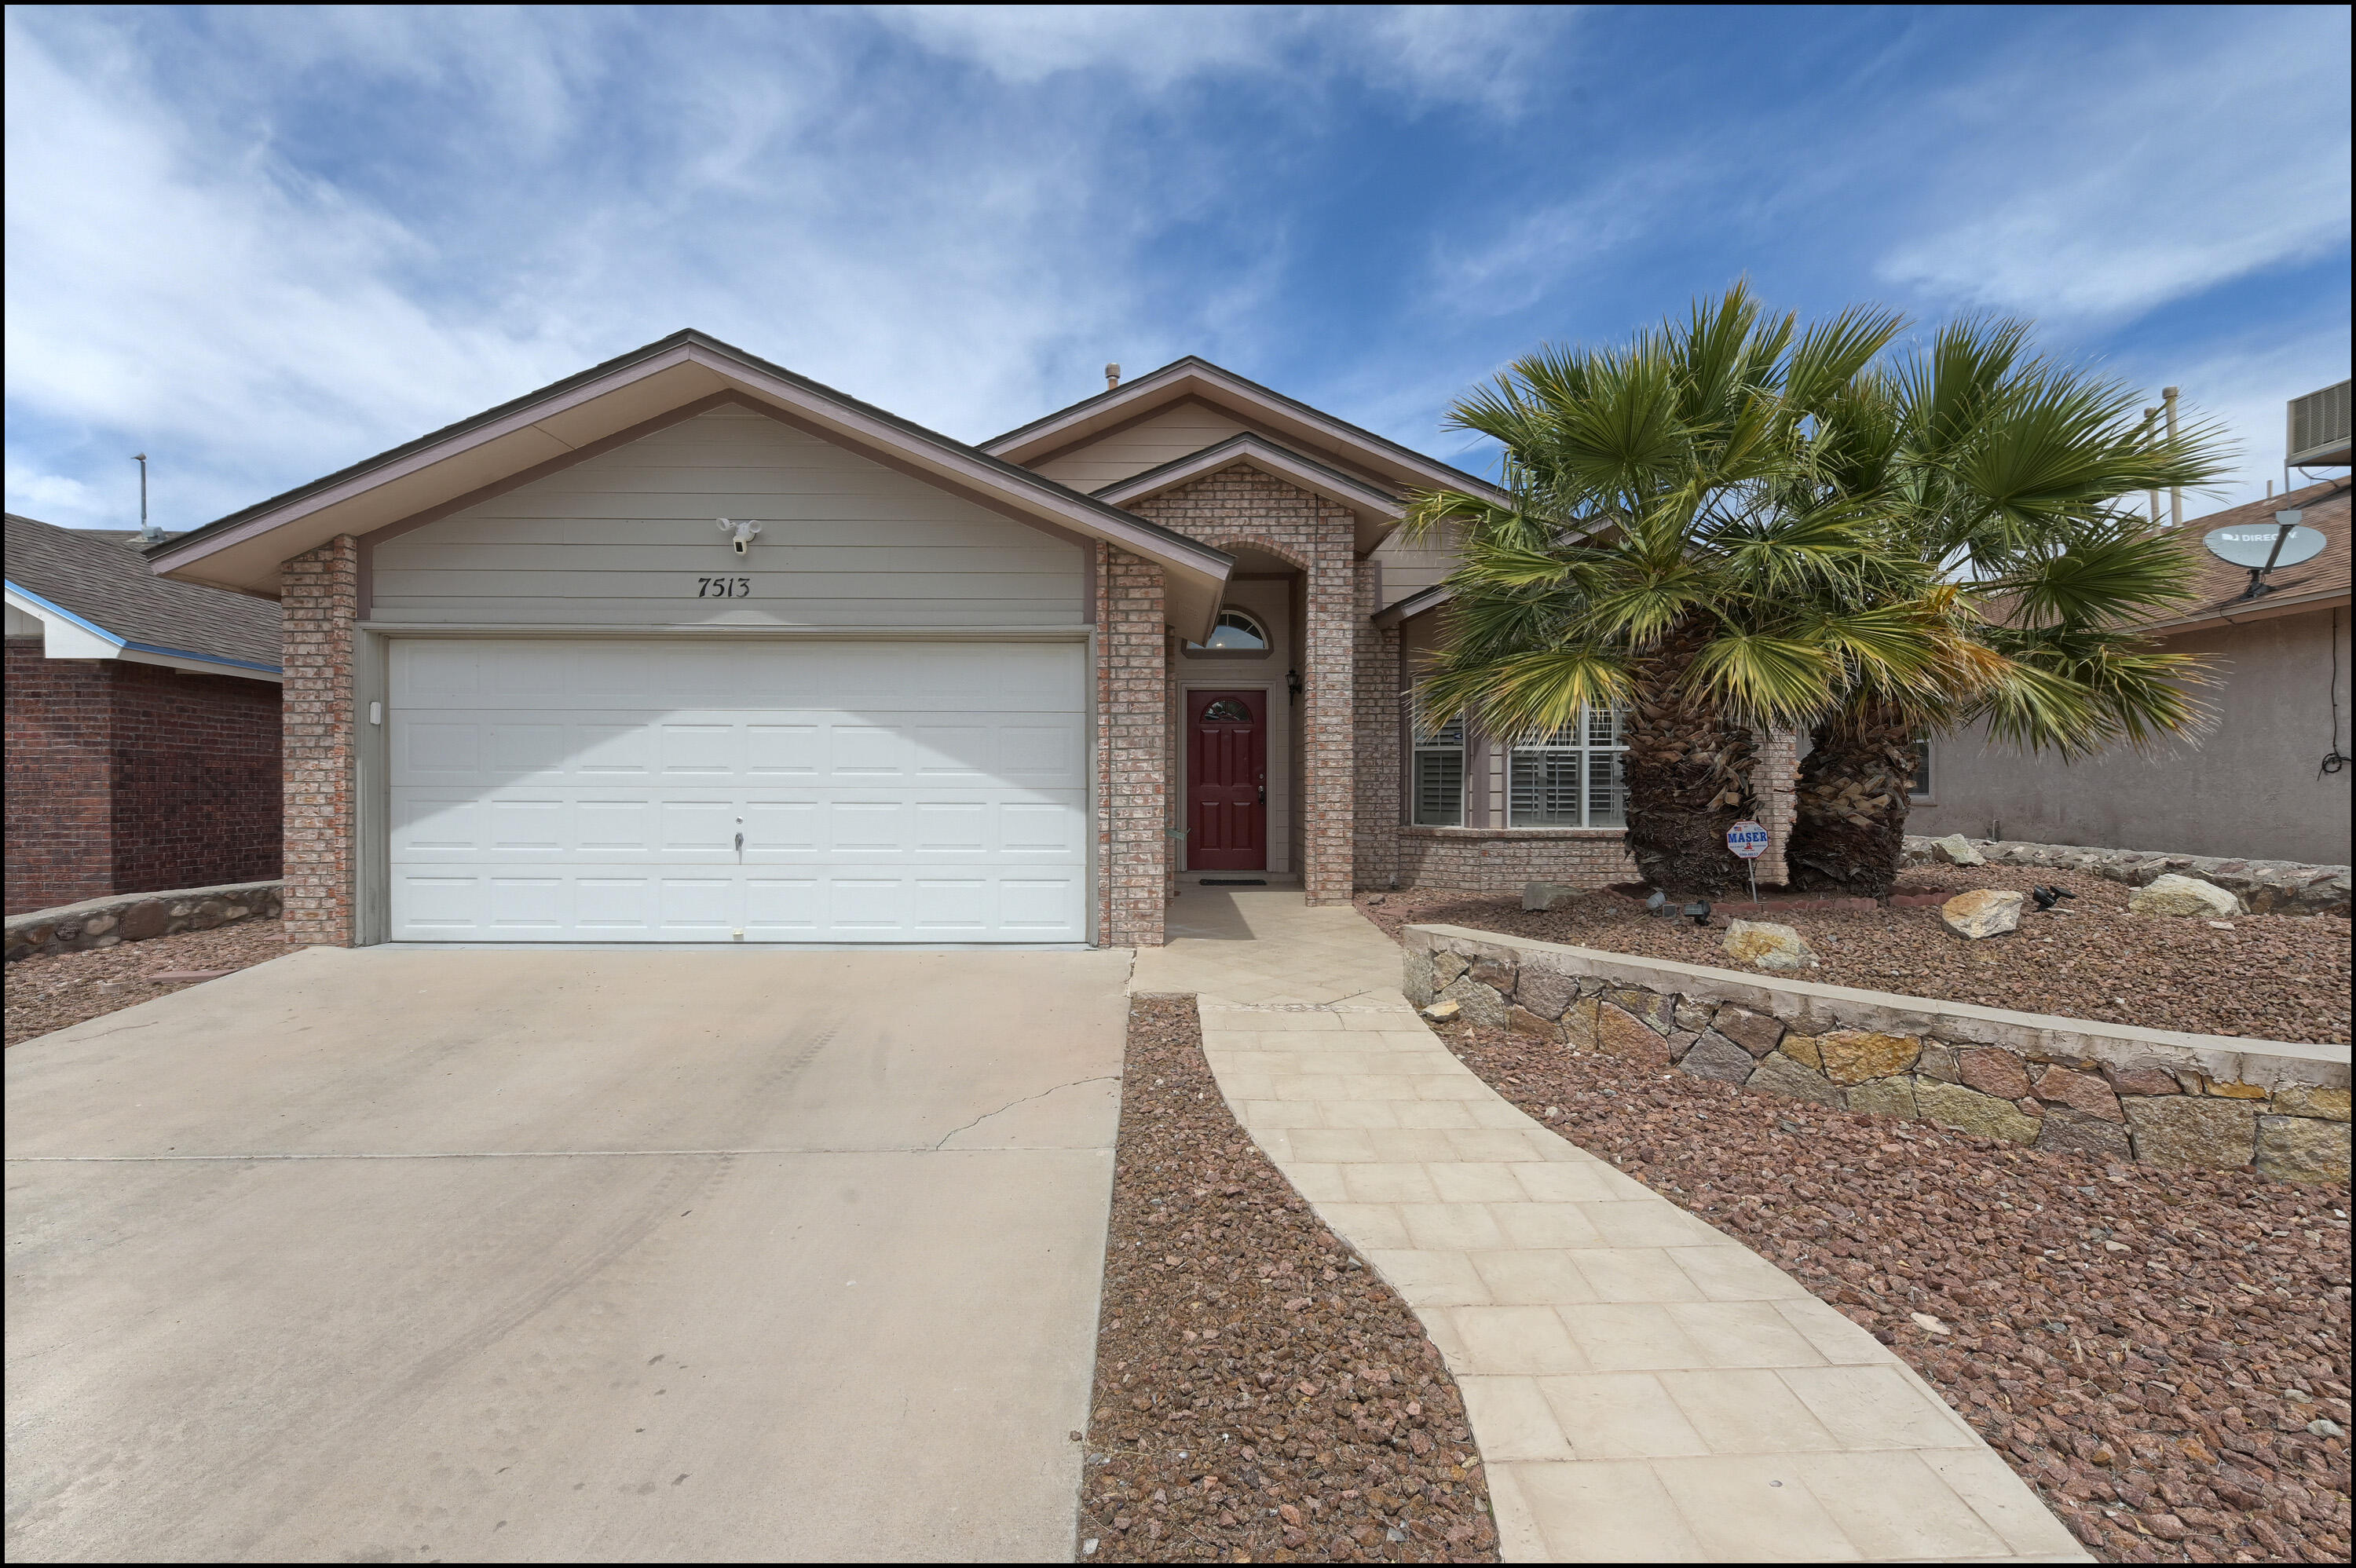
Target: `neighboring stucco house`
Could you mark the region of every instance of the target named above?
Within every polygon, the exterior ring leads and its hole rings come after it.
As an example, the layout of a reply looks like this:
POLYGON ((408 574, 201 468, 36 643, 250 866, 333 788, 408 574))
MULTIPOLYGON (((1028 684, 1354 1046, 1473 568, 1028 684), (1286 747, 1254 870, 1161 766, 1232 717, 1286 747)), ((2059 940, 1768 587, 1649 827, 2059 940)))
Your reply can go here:
POLYGON ((2199 597, 2192 606, 2150 628, 2162 648, 2211 658, 2215 684, 2200 694, 2215 710, 2215 725, 2196 741, 2167 744, 2146 755, 2124 749, 2072 764, 1988 746, 1976 733, 1933 741, 1909 822, 1912 832, 2341 865, 2351 860, 2351 769, 2327 758, 2350 750, 2350 484, 2344 477, 2187 522, 2184 543, 2197 563, 2199 597), (2270 574, 2268 593, 2246 599, 2251 574, 2201 549, 2200 538, 2217 528, 2264 528, 2290 507, 2327 541, 2320 555, 2270 574))
POLYGON ((159 579, 145 569, 135 531, 68 529, 12 514, 5 516, 6 913, 14 914, 102 896, 266 880, 278 875, 281 851, 280 616, 277 605, 240 593, 159 579))
POLYGON ((1312 903, 1346 900, 1354 886, 1506 884, 1564 861, 1622 868, 1608 733, 1515 759, 1409 733, 1402 651, 1430 636, 1432 607, 1404 604, 1445 572, 1448 554, 1395 539, 1406 491, 1484 482, 1197 359, 1183 359, 974 447, 915 425, 695 332, 680 333, 150 549, 157 572, 283 601, 286 631, 286 919, 296 940, 1159 944, 1173 879, 1196 872, 1297 880, 1312 903))

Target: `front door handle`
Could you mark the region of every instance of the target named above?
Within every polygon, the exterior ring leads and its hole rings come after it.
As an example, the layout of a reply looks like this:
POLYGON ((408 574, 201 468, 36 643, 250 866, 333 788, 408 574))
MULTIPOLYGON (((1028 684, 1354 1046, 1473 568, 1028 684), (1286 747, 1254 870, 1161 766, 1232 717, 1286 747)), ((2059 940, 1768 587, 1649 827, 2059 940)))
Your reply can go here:
POLYGON ((1266 787, 1263 782, 1258 788, 1258 800, 1256 804, 1266 805, 1266 787))

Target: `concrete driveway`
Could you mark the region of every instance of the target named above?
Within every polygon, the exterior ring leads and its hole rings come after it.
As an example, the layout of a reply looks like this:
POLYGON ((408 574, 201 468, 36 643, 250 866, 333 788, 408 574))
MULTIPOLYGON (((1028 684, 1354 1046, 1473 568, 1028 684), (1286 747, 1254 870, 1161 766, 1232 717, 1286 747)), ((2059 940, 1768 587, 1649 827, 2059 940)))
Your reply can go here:
POLYGON ((1092 1360, 1122 1049, 1127 953, 356 951, 312 949, 8 1051, 7 1554, 12 1560, 1067 1560, 1092 1360))

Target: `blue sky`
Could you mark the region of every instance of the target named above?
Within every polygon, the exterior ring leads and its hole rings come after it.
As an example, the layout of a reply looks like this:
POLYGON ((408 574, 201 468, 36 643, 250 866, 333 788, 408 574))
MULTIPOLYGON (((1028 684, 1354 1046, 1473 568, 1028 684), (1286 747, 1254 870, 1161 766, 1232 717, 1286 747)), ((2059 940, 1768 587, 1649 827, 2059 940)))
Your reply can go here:
POLYGON ((2222 501, 2254 497, 2279 469, 2284 400, 2349 374, 2349 12, 2344 7, 1699 9, 961 7, 14 9, 7 14, 6 506, 62 523, 117 527, 136 519, 135 449, 152 454, 157 521, 187 528, 688 325, 959 437, 977 441, 1095 391, 1108 359, 1137 372, 1191 351, 1421 449, 1472 464, 1481 455, 1440 425, 1451 399, 1539 341, 1610 341, 1745 274, 1772 301, 1808 315, 1879 300, 1928 325, 1970 310, 2033 316, 2051 352, 2184 397, 2229 425, 2247 453, 2222 501))

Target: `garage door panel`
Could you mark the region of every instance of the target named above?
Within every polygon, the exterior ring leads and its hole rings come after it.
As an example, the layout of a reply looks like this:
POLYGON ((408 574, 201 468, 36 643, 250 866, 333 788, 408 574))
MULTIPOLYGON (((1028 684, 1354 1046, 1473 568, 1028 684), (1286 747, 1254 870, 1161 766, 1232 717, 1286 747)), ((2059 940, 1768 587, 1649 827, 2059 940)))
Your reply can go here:
POLYGON ((522 642, 396 642, 390 690, 393 933, 397 939, 518 941, 1085 941, 1086 834, 1081 651, 1074 645, 522 642))

